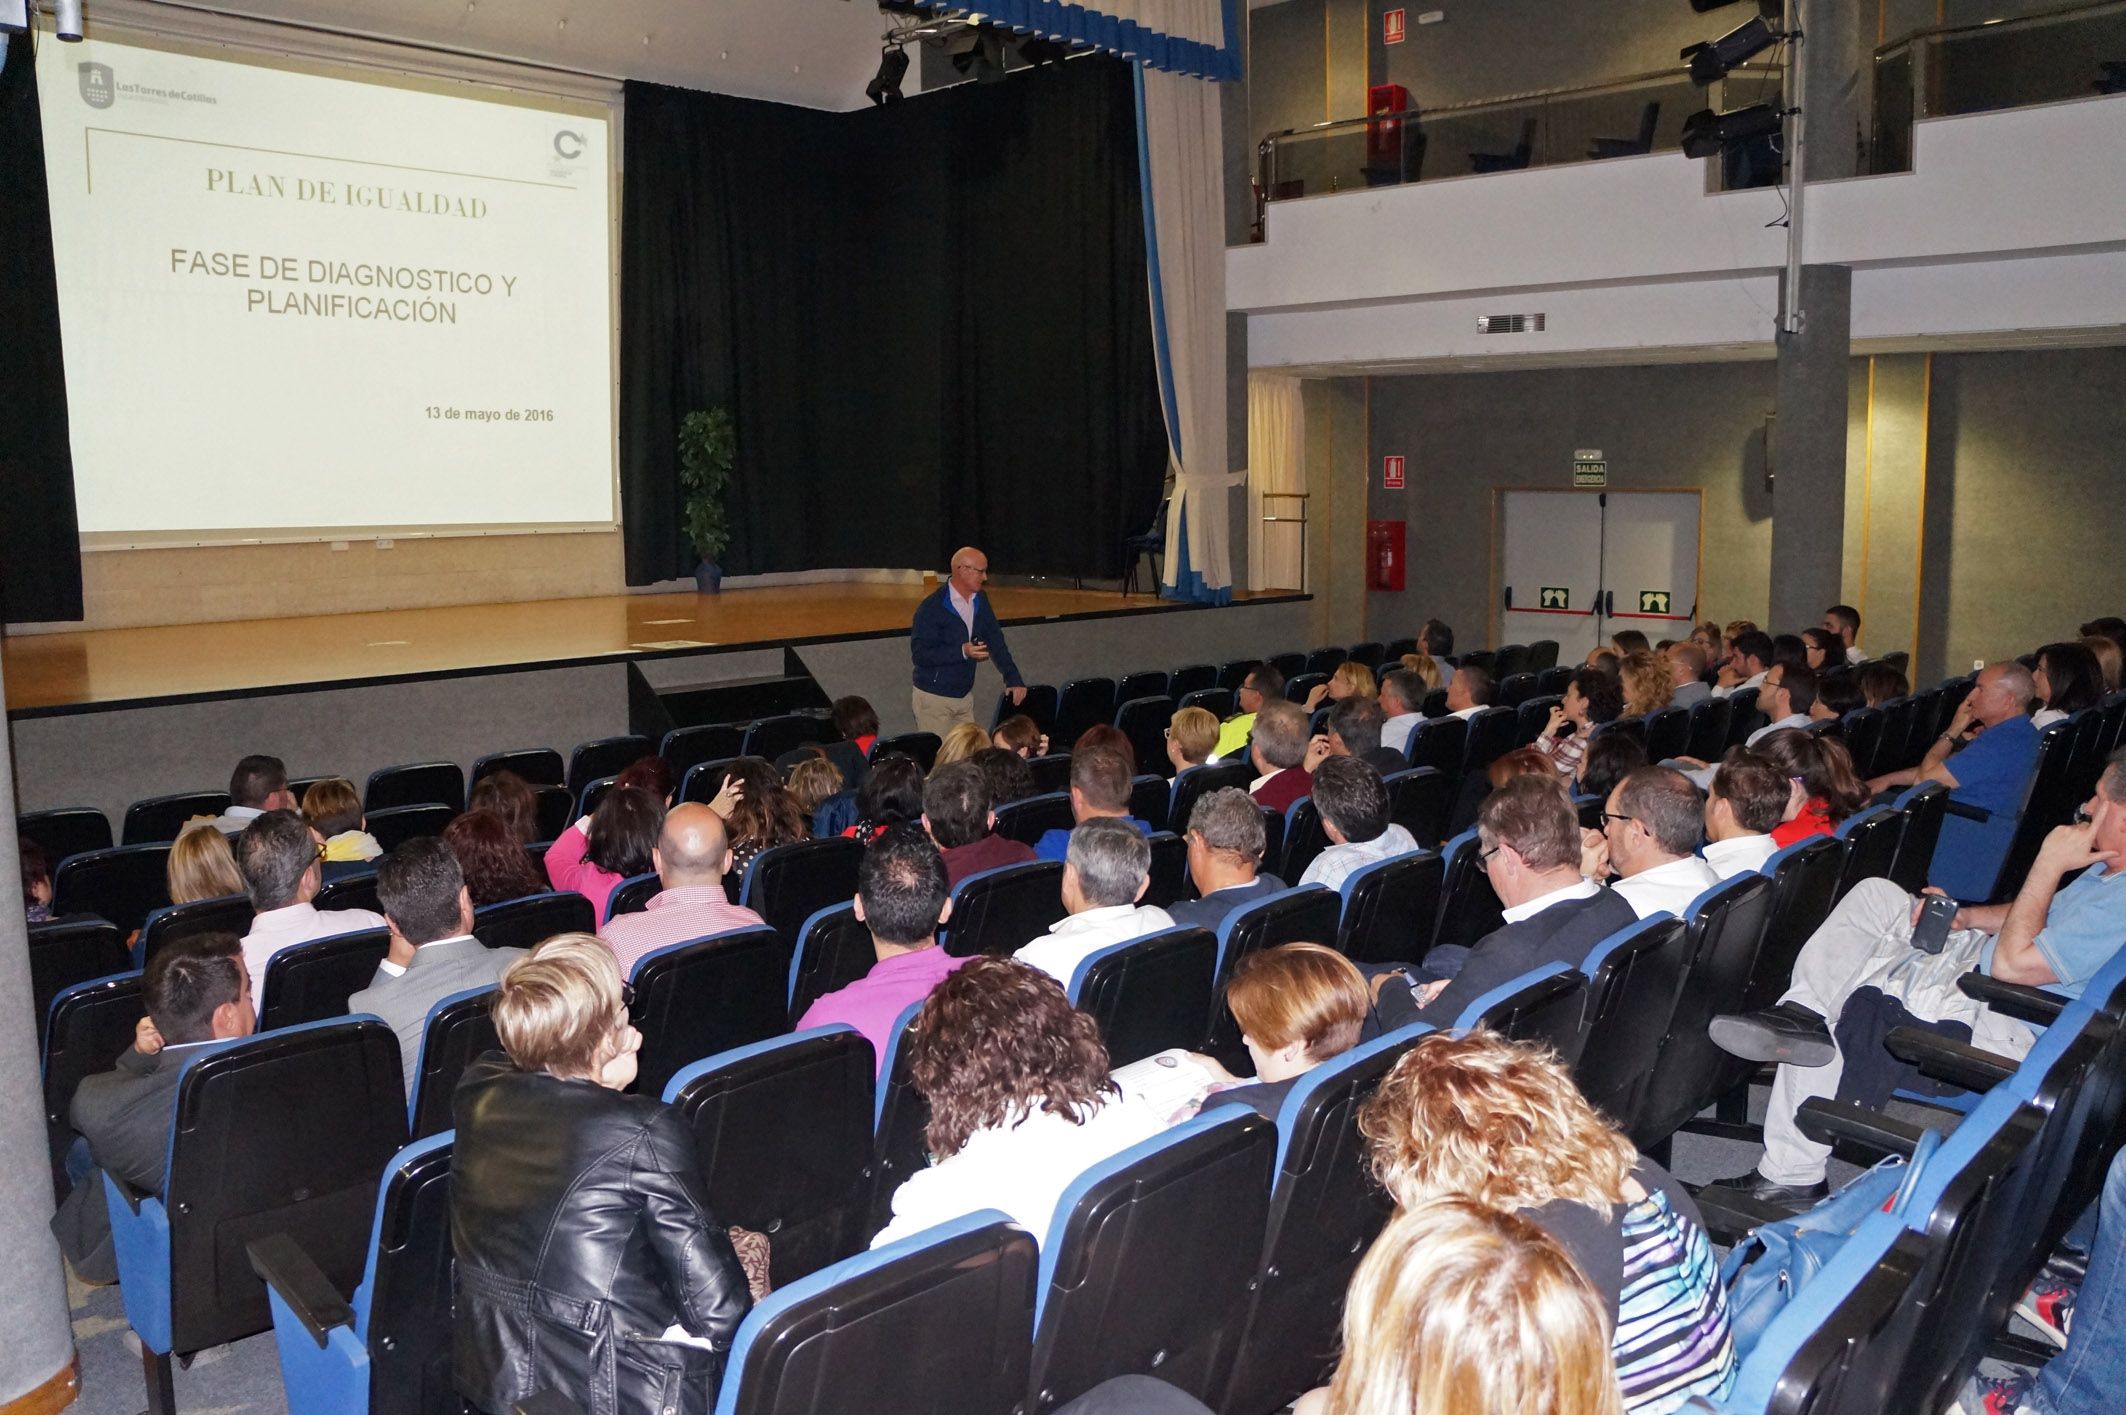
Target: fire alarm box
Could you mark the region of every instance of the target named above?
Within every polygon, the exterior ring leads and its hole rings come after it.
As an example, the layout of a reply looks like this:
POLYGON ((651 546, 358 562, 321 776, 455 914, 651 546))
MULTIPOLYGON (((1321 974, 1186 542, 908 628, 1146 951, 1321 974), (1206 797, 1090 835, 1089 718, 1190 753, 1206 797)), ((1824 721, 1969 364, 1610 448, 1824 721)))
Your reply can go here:
POLYGON ((1380 84, 1368 88, 1368 115, 1370 119, 1366 131, 1366 155, 1368 166, 1400 166, 1403 121, 1389 116, 1407 112, 1409 105, 1408 89, 1401 84, 1380 84))
POLYGON ((1367 522, 1367 573, 1368 589, 1376 591, 1402 591, 1405 587, 1405 521, 1372 520, 1367 522))

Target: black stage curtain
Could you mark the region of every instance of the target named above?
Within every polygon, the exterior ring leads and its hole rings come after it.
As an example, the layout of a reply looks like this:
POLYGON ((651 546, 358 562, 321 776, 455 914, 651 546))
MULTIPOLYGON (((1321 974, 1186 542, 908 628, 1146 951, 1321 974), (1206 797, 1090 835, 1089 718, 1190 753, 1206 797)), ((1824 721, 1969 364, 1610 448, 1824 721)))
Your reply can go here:
POLYGON ((6 401, 5 430, 0 432, 0 618, 9 622, 79 620, 83 614, 81 570, 56 285, 39 112, 29 37, 16 35, 10 38, 0 80, 0 247, 9 267, 0 281, 0 395, 6 401))
POLYGON ((726 570, 736 574, 838 567, 942 567, 957 544, 980 544, 1000 574, 1120 575, 1122 537, 1151 523, 1162 491, 1166 454, 1149 323, 1131 72, 1117 60, 1089 57, 992 85, 970 84, 880 109, 833 114, 633 82, 626 87, 620 453, 628 580, 639 585, 692 571, 679 514, 676 429, 687 411, 720 403, 732 409, 739 439, 726 570))

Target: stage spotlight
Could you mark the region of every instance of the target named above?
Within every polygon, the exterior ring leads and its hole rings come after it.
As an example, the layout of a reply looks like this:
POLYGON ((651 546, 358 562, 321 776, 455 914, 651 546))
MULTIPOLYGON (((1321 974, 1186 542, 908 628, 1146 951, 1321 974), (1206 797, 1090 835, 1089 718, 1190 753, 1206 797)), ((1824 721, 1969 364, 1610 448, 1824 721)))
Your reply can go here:
POLYGON ((1750 142, 1778 135, 1782 130, 1783 116, 1779 110, 1767 104, 1758 104, 1722 113, 1704 110, 1685 118, 1682 134, 1682 150, 1687 157, 1698 158, 1713 156, 1750 142))
POLYGON ((1697 86, 1704 87, 1727 75, 1729 71, 1773 46, 1780 37, 1761 17, 1752 19, 1714 40, 1690 46, 1682 50, 1679 57, 1688 60, 1691 79, 1697 86))
POLYGON ((1007 63, 1004 40, 1001 36, 986 30, 979 30, 970 35, 973 42, 962 47, 955 42, 948 42, 951 63, 956 71, 983 83, 1000 82, 1006 77, 1007 63))
POLYGON ((910 63, 907 51, 899 46, 883 49, 878 71, 865 90, 867 97, 879 107, 902 99, 901 84, 910 63))
POLYGON ((83 38, 83 0, 54 0, 55 32, 58 39, 68 42, 80 42, 83 38))

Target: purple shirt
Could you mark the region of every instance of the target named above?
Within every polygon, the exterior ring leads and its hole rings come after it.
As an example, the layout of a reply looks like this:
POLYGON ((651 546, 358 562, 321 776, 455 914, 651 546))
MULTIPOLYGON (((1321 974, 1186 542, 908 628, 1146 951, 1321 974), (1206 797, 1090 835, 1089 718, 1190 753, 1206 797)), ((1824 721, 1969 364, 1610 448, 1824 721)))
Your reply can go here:
POLYGON ((895 1021, 909 1005, 925 1000, 938 983, 967 960, 947 954, 941 947, 934 945, 879 960, 864 978, 818 998, 796 1024, 799 1031, 842 1022, 854 1027, 872 1043, 876 1070, 881 1072, 895 1021))
POLYGON ((624 978, 631 974, 636 963, 652 950, 734 929, 760 927, 764 921, 754 911, 729 903, 720 886, 667 888, 651 898, 641 913, 617 915, 604 924, 599 935, 613 951, 624 978))

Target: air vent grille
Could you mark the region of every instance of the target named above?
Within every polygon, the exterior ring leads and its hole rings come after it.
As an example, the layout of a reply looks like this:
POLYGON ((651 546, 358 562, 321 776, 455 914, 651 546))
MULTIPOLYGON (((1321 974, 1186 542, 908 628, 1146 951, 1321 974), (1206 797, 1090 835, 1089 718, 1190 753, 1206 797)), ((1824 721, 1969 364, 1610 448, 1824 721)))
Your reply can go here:
POLYGON ((1486 334, 1514 334, 1545 331, 1546 317, 1544 313, 1480 316, 1477 321, 1479 332, 1486 334))

